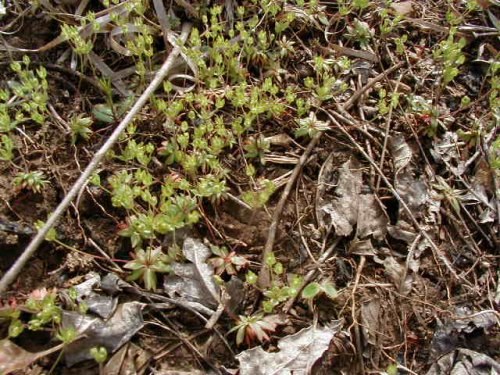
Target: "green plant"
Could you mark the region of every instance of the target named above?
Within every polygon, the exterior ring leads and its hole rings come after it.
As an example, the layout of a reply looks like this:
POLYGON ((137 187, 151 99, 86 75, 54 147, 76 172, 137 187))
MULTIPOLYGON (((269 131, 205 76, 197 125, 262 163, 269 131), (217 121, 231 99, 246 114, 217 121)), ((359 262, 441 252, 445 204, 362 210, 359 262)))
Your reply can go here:
POLYGON ((243 193, 242 196, 243 201, 250 205, 251 207, 256 208, 260 208, 264 206, 268 201, 276 189, 275 184, 271 181, 265 179, 260 181, 259 181, 257 189, 253 191, 248 191, 243 193))
POLYGON ((7 85, 0 90, 0 133, 6 133, 0 135, 0 160, 7 161, 11 161, 14 157, 15 144, 12 135, 8 133, 14 130, 18 130, 21 134, 25 134, 20 128, 20 124, 32 122, 41 125, 45 124, 47 113, 48 93, 47 70, 42 66, 35 71, 30 69, 31 60, 28 56, 24 56, 21 62, 15 61, 10 64, 10 70, 16 74, 17 79, 8 80, 7 85))
MULTIPOLYGON (((46 240, 50 242, 57 241, 57 233, 55 228, 51 228, 48 232, 45 237, 45 241, 46 240)), ((41 220, 37 220, 35 223, 35 227, 38 231, 39 230, 43 227, 45 223, 41 220)))
POLYGON ((416 95, 409 95, 407 98, 409 106, 410 111, 417 114, 417 118, 421 121, 422 125, 426 127, 426 132, 429 136, 434 137, 438 132, 440 128, 446 131, 446 126, 441 117, 441 112, 437 107, 433 106, 431 101, 420 96, 416 95))
POLYGON ((351 3, 353 8, 359 10, 363 10, 367 8, 370 4, 370 1, 368 0, 353 0, 349 2, 351 3))
POLYGON ((385 373, 388 375, 397 375, 399 374, 398 367, 397 363, 394 363, 387 366, 385 373))
POLYGON ((27 189, 32 191, 36 193, 40 193, 41 191, 46 185, 49 181, 45 179, 45 175, 40 171, 35 171, 31 172, 23 173, 18 173, 16 177, 13 179, 13 183, 17 188, 22 189, 27 189))
POLYGON ((258 138, 251 137, 247 140, 243 146, 246 152, 244 157, 251 158, 258 158, 262 164, 266 164, 264 159, 265 153, 269 151, 270 147, 270 141, 262 136, 256 137, 258 138))
POLYGON ((33 314, 28 323, 29 330, 38 330, 49 323, 54 324, 60 324, 62 317, 62 309, 56 301, 58 295, 53 291, 48 291, 43 289, 34 293, 33 293, 24 305, 27 310, 33 314))
POLYGON ((436 176, 437 183, 433 184, 433 187, 440 192, 439 197, 441 199, 443 199, 449 203, 454 211, 459 215, 460 213, 460 199, 462 198, 464 191, 457 189, 452 188, 441 176, 436 176))
POLYGON ((1 96, 2 100, 13 95, 20 99, 13 105, 6 103, 0 105, 1 120, 0 123, 0 131, 6 131, 14 129, 20 123, 30 119, 41 125, 44 123, 48 111, 47 107, 48 101, 48 90, 47 73, 46 69, 42 66, 35 71, 29 69, 31 61, 29 57, 25 55, 22 62, 14 61, 10 66, 11 70, 15 72, 18 77, 18 81, 9 81, 9 90, 5 89, 1 96), (14 113, 14 121, 9 116, 9 112, 14 113))
POLYGON ((359 43, 361 47, 366 47, 371 39, 373 35, 373 31, 365 21, 361 21, 357 18, 355 18, 352 25, 347 25, 347 32, 346 37, 354 41, 359 43))
POLYGON ((380 32, 381 36, 383 37, 389 34, 395 30, 400 23, 403 18, 405 18, 401 15, 398 15, 391 19, 387 8, 382 8, 380 12, 381 20, 379 24, 380 32))
POLYGON ((471 127, 470 129, 466 130, 458 129, 456 132, 460 139, 464 140, 467 144, 467 145, 471 147, 475 147, 479 145, 481 140, 481 137, 484 135, 483 132, 481 124, 479 122, 475 122, 471 127))
POLYGON ((497 174, 500 170, 500 136, 498 136, 492 144, 490 151, 490 162, 493 169, 497 171, 497 174))
POLYGON ((90 353, 91 355, 98 364, 102 364, 103 363, 107 360, 108 356, 108 353, 105 347, 99 346, 101 347, 94 347, 90 349, 90 353))
POLYGON ((7 161, 9 161, 13 159, 14 155, 14 143, 11 138, 7 135, 6 136, 5 134, 1 136, 0 141, 0 160, 7 161))
POLYGON ((90 128, 93 123, 92 118, 86 117, 82 114, 72 117, 69 122, 69 125, 72 132, 72 144, 75 144, 79 137, 85 140, 89 138, 92 133, 92 129, 90 128))
POLYGON ((322 293, 326 294, 329 298, 334 299, 337 297, 338 293, 333 283, 329 282, 330 281, 326 281, 321 283, 315 282, 310 283, 303 289, 301 294, 302 298, 309 300, 313 300, 317 296, 322 293))
POLYGON ((149 248, 145 251, 142 249, 137 249, 133 255, 133 259, 125 264, 124 268, 132 270, 132 274, 128 278, 128 280, 133 281, 141 278, 147 290, 155 290, 157 285, 157 273, 168 273, 172 270, 169 263, 173 260, 167 255, 162 252, 161 248, 153 249, 149 248))
POLYGON ((211 246, 210 248, 212 252, 217 257, 212 257, 207 261, 214 267, 214 271, 217 276, 225 272, 229 275, 236 275, 238 271, 247 266, 248 264, 248 260, 241 256, 236 255, 234 251, 229 252, 226 247, 211 246))
POLYGON ((19 319, 22 312, 17 308, 9 306, 5 306, 0 309, 0 323, 9 323, 8 329, 7 333, 9 338, 14 338, 20 335, 24 331, 24 327, 23 323, 19 319))
POLYGON ((71 327, 67 327, 69 328, 60 328, 57 334, 56 333, 56 338, 61 341, 65 344, 67 345, 74 341, 78 337, 78 333, 75 328, 71 327))
MULTIPOLYGON (((112 99, 112 90, 109 81, 101 81, 101 85, 105 90, 108 94, 106 98, 107 104, 98 104, 94 105, 92 109, 92 113, 96 120, 102 122, 106 123, 110 123, 114 122, 122 116, 130 107, 133 103, 135 97, 131 96, 115 103, 112 99)), ((87 127, 91 125, 90 123, 87 127)))
MULTIPOLYGON (((73 26, 66 24, 62 24, 61 29, 61 33, 64 38, 69 41, 71 45, 73 50, 79 55, 88 55, 92 50, 94 45, 92 40, 88 40, 82 36, 81 28, 77 26, 73 26)), ((82 18, 82 23, 85 23, 86 18, 82 18)))
POLYGON ((271 271, 271 287, 263 291, 263 294, 266 298, 262 304, 263 309, 265 313, 270 313, 281 303, 297 295, 299 288, 302 283, 302 277, 297 275, 289 275, 290 282, 286 283, 282 281, 282 276, 284 273, 284 268, 282 263, 276 260, 274 253, 270 252, 266 257, 265 262, 271 271))
POLYGON ((391 93, 389 97, 388 98, 387 92, 384 88, 380 88, 378 92, 379 97, 378 106, 378 111, 381 116, 385 115, 386 114, 392 109, 396 108, 398 106, 400 94, 399 93, 395 91, 391 93))
MULTIPOLYGON (((17 128, 21 124, 30 120, 41 125, 45 123, 47 111, 48 95, 47 70, 42 66, 35 71, 30 69, 31 60, 28 56, 24 56, 22 62, 15 61, 10 64, 10 68, 17 76, 17 80, 13 80, 7 81, 8 86, 0 91, 0 133, 7 133, 0 136, 0 160, 11 161, 14 156, 15 144, 11 135, 8 133, 17 128)), ((29 185, 37 189, 42 186, 38 185, 29 185)), ((31 181, 31 177, 37 177, 26 175, 26 179, 31 181)), ((23 182, 18 179, 19 184, 23 182)))
POLYGON ((260 342, 268 341, 270 339, 268 333, 274 332, 277 327, 274 317, 265 316, 261 314, 257 314, 252 316, 244 316, 240 315, 236 326, 229 331, 229 333, 236 331, 236 342, 238 346, 245 342, 249 346, 256 340, 260 342))
POLYGON ((443 85, 445 85, 452 81, 459 73, 459 67, 465 63, 465 56, 462 50, 466 44, 466 40, 462 37, 457 41, 455 37, 456 32, 456 28, 451 28, 450 33, 447 39, 439 43, 438 47, 433 51, 434 58, 443 64, 443 74, 442 79, 443 85))
POLYGON ((314 112, 310 112, 309 117, 302 119, 298 120, 298 129, 294 132, 297 137, 307 136, 312 137, 318 133, 318 132, 327 130, 329 128, 329 124, 330 123, 318 120, 314 112))
POLYGON ((394 38, 394 42, 396 46, 396 50, 397 54, 402 55, 404 54, 406 50, 405 43, 407 42, 408 38, 408 34, 404 34, 400 37, 394 38))

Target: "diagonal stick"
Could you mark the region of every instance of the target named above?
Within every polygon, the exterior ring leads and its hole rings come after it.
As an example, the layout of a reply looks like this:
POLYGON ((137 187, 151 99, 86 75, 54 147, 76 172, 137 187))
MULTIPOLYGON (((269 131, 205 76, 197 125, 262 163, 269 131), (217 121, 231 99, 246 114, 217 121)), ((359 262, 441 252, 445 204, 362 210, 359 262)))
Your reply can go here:
POLYGON ((31 241, 20 256, 3 277, 0 281, 0 293, 5 292, 8 287, 16 278, 26 263, 36 251, 40 245, 44 240, 46 235, 66 209, 82 188, 87 184, 89 179, 96 169, 103 158, 116 142, 122 133, 146 103, 150 97, 163 81, 170 70, 181 50, 182 46, 187 39, 191 29, 191 24, 185 23, 182 28, 182 30, 179 40, 181 43, 174 48, 149 85, 138 99, 125 117, 116 128, 107 140, 96 153, 93 158, 64 198, 50 216, 47 221, 31 241))

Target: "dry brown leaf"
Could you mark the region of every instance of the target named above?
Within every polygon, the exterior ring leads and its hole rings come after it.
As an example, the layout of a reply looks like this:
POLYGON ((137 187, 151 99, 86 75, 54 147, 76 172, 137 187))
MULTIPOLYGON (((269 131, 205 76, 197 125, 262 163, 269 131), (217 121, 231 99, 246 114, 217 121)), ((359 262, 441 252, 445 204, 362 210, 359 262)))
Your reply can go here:
POLYGON ((404 2, 393 3, 392 2, 391 7, 397 15, 405 16, 411 14, 413 11, 413 1, 402 1, 404 2))
POLYGON ((173 274, 164 278, 164 289, 171 298, 180 298, 186 301, 199 303, 206 307, 211 308, 217 306, 220 302, 220 288, 215 282, 213 266, 206 264, 207 259, 212 255, 210 249, 198 240, 189 237, 184 241, 183 248, 183 253, 185 257, 190 263, 173 263, 172 268, 173 274))
POLYGON ((388 148, 392 156, 395 172, 397 174, 411 162, 412 156, 412 152, 410 148, 406 142, 402 134, 398 134, 390 137, 389 139, 388 148))
POLYGON ((377 239, 383 239, 386 234, 388 221, 387 217, 382 210, 378 202, 373 194, 361 194, 359 198, 358 216, 357 223, 356 237, 362 239, 371 235, 377 239))
POLYGON ((0 373, 5 374, 24 369, 37 360, 45 356, 60 350, 63 346, 62 344, 45 351, 34 353, 28 352, 8 339, 0 340, 0 373))
POLYGON ((363 334, 366 341, 373 346, 377 347, 377 340, 378 332, 380 332, 380 299, 375 298, 362 303, 360 312, 361 314, 361 321, 363 334))
POLYGON ((492 358, 484 354, 472 350, 460 348, 445 355, 432 365, 426 375, 439 375, 443 374, 464 375, 487 375, 500 373, 500 364, 492 358))
POLYGON ((361 194, 362 179, 362 175, 359 163, 351 158, 340 167, 338 181, 335 191, 335 197, 331 202, 326 204, 321 207, 322 212, 328 214, 331 218, 326 222, 335 228, 335 233, 339 236, 349 236, 353 231, 357 224, 356 237, 362 239, 372 235, 376 238, 384 238, 388 221, 386 216, 382 210, 373 194, 361 194))
POLYGON ((330 215, 330 223, 335 229, 335 233, 339 236, 348 236, 352 233, 354 225, 356 224, 358 217, 359 196, 361 191, 362 176, 358 162, 351 158, 341 166, 339 173, 339 178, 337 187, 335 192, 337 197, 330 203, 323 206, 321 210, 330 215))
POLYGON ((70 366, 76 363, 86 360, 91 359, 90 348, 102 346, 106 348, 108 353, 112 353, 126 343, 143 327, 144 323, 142 313, 143 304, 136 302, 128 302, 119 305, 111 318, 104 320, 84 315, 71 311, 64 311, 62 321, 63 327, 74 327, 81 334, 85 334, 84 338, 72 343, 66 347, 64 352, 67 365, 70 366))
POLYGON ((331 341, 339 327, 338 321, 331 327, 311 327, 303 329, 295 334, 283 338, 279 340, 278 345, 279 351, 271 353, 264 351, 261 346, 246 350, 236 356, 240 364, 240 375, 262 375, 273 374, 277 375, 302 374, 304 375, 310 372, 311 368, 314 364, 323 354, 328 348, 331 341))

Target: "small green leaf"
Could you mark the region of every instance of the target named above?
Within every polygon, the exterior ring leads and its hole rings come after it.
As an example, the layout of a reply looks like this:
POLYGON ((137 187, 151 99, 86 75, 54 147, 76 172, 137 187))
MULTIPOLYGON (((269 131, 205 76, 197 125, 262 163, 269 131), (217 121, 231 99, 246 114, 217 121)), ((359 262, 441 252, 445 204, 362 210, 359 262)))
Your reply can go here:
POLYGON ((56 336, 57 339, 61 341, 65 344, 68 344, 72 342, 77 338, 78 334, 78 333, 75 328, 71 327, 67 327, 69 328, 61 328, 56 336))
POLYGON ((321 292, 321 285, 316 282, 312 282, 314 283, 311 283, 304 288, 302 292, 302 298, 309 299, 313 299, 317 294, 321 292))
POLYGON ((91 355, 97 363, 104 363, 106 360, 108 356, 108 355, 107 351, 105 347, 94 347, 90 349, 90 353, 91 355))
POLYGON ((284 270, 283 264, 281 262, 278 262, 274 265, 273 269, 276 275, 280 275, 283 274, 284 270))
POLYGON ((24 328, 24 327, 21 321, 16 319, 14 320, 12 320, 9 326, 8 331, 8 335, 10 338, 14 338, 18 336, 23 332, 24 328))
POLYGON ((78 291, 73 287, 71 287, 68 291, 68 295, 71 299, 71 300, 75 301, 77 299, 78 295, 78 291))
POLYGON ((92 108, 92 113, 96 119, 102 122, 109 123, 111 123, 115 121, 115 119, 112 108, 104 104, 97 104, 92 108))
POLYGON ((148 290, 154 290, 156 289, 157 281, 156 274, 152 269, 148 268, 147 267, 144 271, 143 277, 145 288, 148 290))
POLYGON ((449 201, 453 209, 457 214, 458 216, 460 213, 460 204, 457 198, 453 197, 449 197, 449 201))
POLYGON ((270 267, 272 267, 276 264, 276 260, 275 256, 273 252, 267 254, 265 259, 265 263, 270 267))
POLYGON ((224 247, 215 246, 211 246, 211 249, 212 253, 220 257, 224 257, 228 255, 228 252, 226 248, 224 247))
POLYGON ((243 342, 245 336, 246 326, 244 325, 238 329, 237 334, 236 340, 237 346, 241 345, 243 342))
MULTIPOLYGON (((53 241, 57 239, 57 233, 55 229, 56 228, 50 228, 45 237, 45 241, 46 240, 50 242, 53 241)), ((35 222, 35 227, 38 231, 39 230, 46 224, 42 221, 40 220, 37 220, 36 224, 35 222)))
POLYGON ((100 176, 97 171, 96 173, 93 174, 89 180, 89 182, 93 185, 97 186, 101 186, 101 181, 100 176))
POLYGON ((85 315, 88 311, 89 307, 87 303, 83 302, 81 302, 78 306, 78 312, 83 315, 85 315))
POLYGON ((224 280, 218 275, 214 275, 214 280, 216 284, 220 286, 223 285, 224 285, 224 280))
POLYGON ((398 368, 397 364, 392 364, 388 366, 386 370, 387 375, 398 375, 398 368))
POLYGON ((329 298, 333 299, 337 298, 338 294, 338 293, 333 283, 329 282, 327 282, 322 285, 322 289, 329 298))
POLYGON ((257 281, 258 277, 257 276, 253 271, 249 270, 246 275, 246 282, 251 285, 255 285, 257 281))
POLYGON ((291 279, 290 286, 293 288, 299 288, 302 286, 303 282, 303 277, 299 275, 293 275, 291 279))
POLYGON ((272 313, 274 309, 275 304, 271 301, 264 301, 262 306, 265 313, 272 313))

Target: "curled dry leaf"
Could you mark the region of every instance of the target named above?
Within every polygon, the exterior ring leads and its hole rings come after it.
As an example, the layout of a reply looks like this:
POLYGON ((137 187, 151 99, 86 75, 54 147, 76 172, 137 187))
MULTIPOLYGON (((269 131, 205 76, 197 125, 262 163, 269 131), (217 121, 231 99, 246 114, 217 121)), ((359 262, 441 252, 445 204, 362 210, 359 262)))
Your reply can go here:
POLYGON ((395 225, 389 225, 387 229, 390 236, 394 238, 405 242, 409 244, 415 240, 416 236, 415 230, 413 226, 407 222, 403 220, 399 220, 395 225))
POLYGON ((363 302, 360 309, 362 328, 364 338, 366 341, 368 343, 377 348, 377 341, 378 333, 381 332, 380 326, 383 324, 380 320, 381 320, 381 302, 379 298, 375 298, 368 301, 363 302))
POLYGON ((328 348, 331 340, 338 331, 339 324, 335 324, 331 327, 311 327, 303 329, 297 333, 283 338, 279 340, 278 345, 279 351, 271 353, 264 351, 261 346, 243 351, 236 357, 240 363, 240 375, 265 375, 269 374, 280 375, 305 375, 309 373, 313 365, 323 354, 328 348))
MULTIPOLYGON (((422 207, 427 201, 430 198, 427 190, 427 186, 423 180, 414 176, 409 170, 405 170, 404 172, 397 176, 395 186, 396 190, 415 216, 419 217, 422 207)), ((400 209, 401 215, 404 212, 400 209)))
POLYGON ((393 3, 392 2, 391 7, 397 15, 406 16, 406 15, 410 15, 413 11, 413 1, 402 1, 404 2, 393 3))
POLYGON ((62 327, 73 327, 77 330, 79 334, 85 334, 84 338, 74 342, 67 346, 64 352, 67 365, 70 366, 76 363, 86 360, 91 359, 90 349, 94 347, 105 347, 108 353, 112 353, 132 338, 144 325, 142 313, 143 304, 136 302, 130 302, 119 305, 111 318, 106 321, 101 319, 79 314, 79 313, 71 311, 63 311, 62 327))
POLYGON ((384 238, 387 229, 388 219, 380 207, 378 202, 373 194, 363 194, 359 196, 358 219, 357 224, 356 237, 362 239, 371 235, 375 238, 380 239, 384 238))
POLYGON ((480 340, 480 337, 484 335, 487 330, 498 326, 500 321, 497 313, 493 310, 488 310, 473 312, 469 307, 457 307, 453 318, 448 319, 445 324, 441 324, 434 334, 431 345, 431 353, 436 357, 454 350, 472 334, 476 337, 476 341, 480 340))
POLYGON ((181 298, 191 302, 196 302, 210 308, 216 307, 220 301, 220 287, 215 283, 214 274, 214 268, 205 262, 212 254, 209 248, 199 241, 192 238, 188 238, 184 241, 183 250, 185 258, 192 263, 172 263, 172 270, 173 274, 164 278, 164 288, 171 298, 181 297, 181 298))
POLYGON ((87 280, 79 284, 74 287, 77 293, 77 303, 85 303, 88 307, 88 311, 96 314, 102 318, 107 319, 112 315, 116 308, 118 300, 109 296, 96 293, 94 289, 100 285, 101 281, 101 277, 97 273, 91 272, 86 276, 87 280))
POLYGON ((362 178, 361 171, 358 163, 351 158, 340 167, 338 183, 335 193, 336 197, 332 202, 325 205, 321 208, 324 212, 330 215, 330 223, 335 229, 336 234, 340 236, 347 236, 351 234, 354 226, 357 222, 358 202, 361 189, 362 178))
POLYGON ((385 272, 395 286, 402 294, 407 295, 411 291, 413 282, 413 276, 407 273, 405 269, 405 265, 399 261, 393 256, 389 254, 385 256, 383 260, 382 260, 375 256, 375 261, 383 265, 385 272))
POLYGON ((37 360, 45 356, 60 350, 63 346, 62 344, 42 352, 32 353, 25 350, 8 339, 0 340, 0 374, 7 374, 15 371, 24 369, 37 360))
POLYGON ((500 373, 500 364, 492 358, 484 354, 472 350, 460 348, 445 355, 432 365, 426 375, 454 374, 455 375, 470 375, 474 374, 481 375, 497 374, 500 373))
POLYGON ((335 228, 335 233, 340 236, 348 236, 353 232, 355 224, 357 226, 356 234, 358 238, 362 239, 372 235, 376 238, 383 238, 386 232, 386 227, 388 222, 387 218, 382 210, 373 194, 361 194, 362 179, 362 175, 359 163, 351 158, 340 167, 338 182, 335 192, 335 197, 331 202, 326 204, 321 207, 322 211, 330 216, 329 224, 335 228))
POLYGON ((465 170, 465 162, 461 159, 460 150, 464 148, 465 143, 460 141, 456 132, 447 131, 442 137, 442 138, 434 142, 433 147, 430 151, 431 154, 436 161, 445 163, 450 168, 451 172, 457 176, 459 176, 463 174, 465 170))
POLYGON ((265 141, 269 142, 270 145, 286 147, 288 147, 292 141, 291 137, 285 133, 282 133, 271 136, 265 138, 265 141))
POLYGON ((396 175, 411 162, 412 156, 412 152, 410 148, 406 142, 403 135, 398 134, 390 137, 389 140, 388 147, 392 157, 395 171, 396 175))

